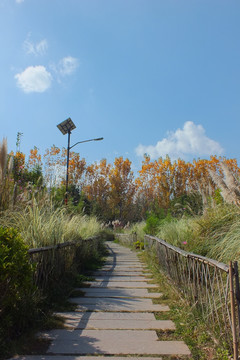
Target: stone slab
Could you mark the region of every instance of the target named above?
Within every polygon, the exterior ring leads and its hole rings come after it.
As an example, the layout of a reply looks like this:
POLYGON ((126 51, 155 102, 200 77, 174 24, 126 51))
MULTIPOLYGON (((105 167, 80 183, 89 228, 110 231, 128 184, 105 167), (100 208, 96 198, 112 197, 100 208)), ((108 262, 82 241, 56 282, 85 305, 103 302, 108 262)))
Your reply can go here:
POLYGON ((111 257, 116 258, 116 254, 118 257, 118 258, 124 256, 134 257, 138 258, 137 254, 135 253, 137 252, 129 251, 128 252, 128 248, 126 252, 125 249, 123 249, 119 247, 114 249, 115 248, 110 249, 113 251, 109 251, 108 256, 111 257))
POLYGON ((80 320, 81 321, 70 319, 72 318, 66 318, 64 324, 67 328, 82 329, 88 329, 97 330, 95 329, 104 330, 117 330, 115 329, 122 330, 163 330, 161 331, 171 330, 171 331, 175 330, 175 326, 173 322, 169 320, 154 320, 150 321, 142 320, 111 320, 80 320))
POLYGON ((150 273, 145 272, 141 271, 135 271, 137 270, 131 271, 127 271, 105 270, 101 270, 103 269, 96 271, 91 274, 94 276, 103 276, 107 275, 120 276, 129 276, 129 275, 133 277, 136 276, 141 276, 152 277, 152 274, 150 273))
POLYGON ((121 256, 117 250, 113 255, 108 255, 105 261, 106 262, 120 262, 133 261, 138 262, 144 264, 145 264, 139 257, 131 253, 122 253, 121 256))
POLYGON ((81 320, 91 319, 94 320, 130 320, 134 321, 139 320, 151 321, 156 320, 154 315, 155 314, 146 312, 138 313, 116 312, 83 312, 77 311, 79 312, 74 312, 54 313, 57 315, 62 316, 62 317, 80 321, 81 320))
POLYGON ((108 256, 106 260, 105 259, 105 264, 108 263, 128 263, 130 262, 142 264, 146 265, 137 257, 132 255, 130 255, 124 254, 126 255, 119 256, 119 255, 111 257, 112 256, 108 256))
POLYGON ((138 261, 134 261, 130 260, 132 261, 119 261, 112 263, 114 262, 109 261, 104 263, 103 266, 114 266, 115 268, 115 266, 132 267, 141 267, 142 269, 143 265, 138 261))
POLYGON ((97 281, 110 281, 108 280, 115 281, 145 281, 150 280, 152 279, 148 279, 144 276, 114 276, 114 274, 109 274, 111 275, 97 276, 96 276, 94 280, 97 281))
POLYGON ((51 354, 66 354, 91 355, 98 354, 121 355, 134 355, 138 354, 145 355, 190 355, 190 352, 187 346, 181 341, 159 341, 155 331, 149 330, 144 331, 132 330, 55 330, 41 334, 42 337, 53 340, 47 352, 51 354))
POLYGON ((74 297, 69 299, 70 301, 81 305, 83 304, 89 305, 87 304, 97 305, 106 304, 110 306, 111 305, 131 306, 132 307, 136 306, 147 307, 153 305, 152 300, 147 298, 110 298, 106 297, 102 298, 90 297, 74 297))
POLYGON ((113 263, 118 264, 135 263, 143 265, 143 263, 136 257, 132 257, 126 256, 121 258, 118 256, 115 260, 111 259, 108 256, 108 259, 103 263, 105 264, 109 264, 107 263, 111 264, 113 263))
POLYGON ((120 248, 116 248, 118 249, 113 249, 113 251, 109 252, 108 253, 108 258, 107 260, 112 258, 112 259, 116 260, 121 260, 122 258, 126 259, 127 258, 136 258, 134 259, 140 260, 137 253, 135 252, 130 251, 125 251, 120 248))
POLYGON ((89 287, 91 288, 80 288, 75 290, 80 290, 84 292, 84 296, 87 297, 116 297, 121 298, 121 297, 125 298, 125 297, 129 298, 135 297, 150 298, 158 298, 162 296, 162 293, 149 293, 146 288, 145 290, 144 288, 140 289, 135 289, 107 288, 105 289, 93 288, 89 287))
POLYGON ((103 281, 99 282, 95 281, 89 282, 91 281, 88 281, 84 283, 87 284, 91 285, 91 287, 100 288, 147 288, 157 288, 158 286, 154 284, 150 284, 146 282, 138 282, 130 281, 132 282, 123 281, 119 282, 113 281, 103 281))
POLYGON ((131 263, 135 264, 139 264, 145 266, 147 265, 136 257, 125 255, 121 256, 117 255, 116 257, 109 257, 105 260, 104 264, 123 264, 127 265, 131 263))
MULTIPOLYGON (((106 302, 104 303, 100 303, 95 305, 93 304, 78 304, 76 310, 83 311, 99 311, 114 312, 118 311, 131 312, 164 312, 169 311, 169 307, 165 305, 162 305, 154 304, 146 308, 146 306, 140 304, 137 306, 133 306, 133 305, 118 303, 120 304, 110 304, 106 302)), ((77 302, 73 301, 71 302, 75 303, 77 302)))
POLYGON ((122 265, 110 266, 112 265, 107 265, 100 268, 103 270, 118 270, 125 271, 129 271, 133 270, 132 271, 136 270, 141 271, 139 270, 144 270, 144 268, 143 267, 138 265, 134 266, 135 265, 130 266, 122 265))
POLYGON ((23 356, 17 356, 9 360, 163 360, 159 357, 129 357, 128 355, 127 359, 125 358, 127 357, 113 356, 115 357, 107 356, 86 356, 66 355, 58 355, 57 357, 54 355, 25 355, 23 356))

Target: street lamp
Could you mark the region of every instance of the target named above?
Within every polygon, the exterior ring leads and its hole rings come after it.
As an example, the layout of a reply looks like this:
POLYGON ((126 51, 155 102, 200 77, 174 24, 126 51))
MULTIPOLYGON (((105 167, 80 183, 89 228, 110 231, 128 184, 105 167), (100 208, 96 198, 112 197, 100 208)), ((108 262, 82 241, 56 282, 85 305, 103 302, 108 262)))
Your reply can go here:
POLYGON ((66 185, 65 202, 66 206, 68 202, 68 190, 69 170, 69 157, 70 149, 71 149, 78 144, 93 141, 98 141, 103 140, 103 137, 99 138, 92 139, 80 141, 71 146, 70 145, 70 135, 72 130, 76 128, 76 127, 71 118, 68 118, 68 119, 57 125, 58 129, 62 132, 63 135, 68 134, 68 138, 67 155, 67 162, 66 181, 66 185))

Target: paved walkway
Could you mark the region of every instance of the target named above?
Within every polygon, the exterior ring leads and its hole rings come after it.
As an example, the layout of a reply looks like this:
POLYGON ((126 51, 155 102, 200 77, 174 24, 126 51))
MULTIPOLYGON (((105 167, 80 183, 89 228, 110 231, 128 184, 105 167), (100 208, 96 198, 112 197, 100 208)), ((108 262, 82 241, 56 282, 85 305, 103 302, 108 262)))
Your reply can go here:
POLYGON ((188 347, 181 341, 159 341, 156 330, 175 330, 172 320, 155 320, 154 312, 166 312, 170 309, 165 305, 153 304, 152 299, 161 297, 160 293, 147 292, 149 288, 154 288, 158 286, 148 282, 150 277, 134 252, 110 241, 107 245, 109 249, 109 256, 103 268, 94 274, 95 280, 89 283, 90 287, 80 289, 86 293, 83 297, 69 299, 78 304, 75 312, 61 313, 65 320, 65 329, 52 330, 41 334, 43 338, 51 339, 51 343, 46 354, 36 356, 28 355, 14 358, 20 360, 92 360, 126 360, 126 355, 128 360, 142 359, 149 360, 160 360, 162 355, 191 355, 188 347))

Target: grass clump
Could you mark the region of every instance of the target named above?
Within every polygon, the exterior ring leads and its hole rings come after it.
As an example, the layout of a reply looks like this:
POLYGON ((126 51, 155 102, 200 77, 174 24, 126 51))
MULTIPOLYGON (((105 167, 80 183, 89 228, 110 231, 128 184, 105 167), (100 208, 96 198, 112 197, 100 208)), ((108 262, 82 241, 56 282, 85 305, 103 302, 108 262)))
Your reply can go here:
POLYGON ((221 261, 226 263, 231 260, 236 260, 240 261, 240 249, 239 245, 240 229, 240 209, 234 205, 224 204, 219 205, 205 210, 204 214, 200 216, 182 218, 178 220, 174 219, 172 221, 162 223, 158 228, 156 236, 175 246, 182 248, 184 250, 221 261))
POLYGON ((197 225, 194 218, 183 218, 179 220, 174 219, 170 222, 166 222, 161 225, 158 229, 156 236, 161 239, 162 239, 175 246, 185 249, 187 245, 191 242, 194 236, 194 235, 197 231, 198 226, 197 225))
POLYGON ((206 210, 204 214, 200 218, 196 218, 194 221, 197 230, 194 233, 192 240, 190 240, 186 250, 221 261, 227 262, 230 260, 240 260, 239 243, 237 239, 237 234, 239 234, 238 239, 240 235, 240 227, 238 226, 240 219, 240 212, 239 208, 233 205, 226 204, 224 205, 219 205, 213 208, 206 210))
POLYGON ((142 222, 134 223, 130 228, 123 231, 132 234, 136 234, 137 236, 138 241, 143 242, 144 242, 144 237, 145 233, 144 229, 146 224, 143 220, 142 222))
POLYGON ((18 229, 22 237, 27 245, 32 248, 38 248, 38 247, 54 245, 65 242, 88 238, 97 234, 101 231, 101 226, 95 217, 90 217, 83 215, 76 214, 76 215, 69 214, 65 207, 55 209, 50 205, 40 206, 34 201, 32 205, 28 205, 24 210, 7 211, 3 213, 0 219, 0 225, 7 227, 12 226, 18 229))
POLYGON ((214 245, 209 251, 209 256, 213 257, 220 261, 227 263, 231 260, 235 260, 240 261, 240 248, 239 244, 240 232, 240 214, 239 214, 223 228, 219 235, 218 241, 214 245))

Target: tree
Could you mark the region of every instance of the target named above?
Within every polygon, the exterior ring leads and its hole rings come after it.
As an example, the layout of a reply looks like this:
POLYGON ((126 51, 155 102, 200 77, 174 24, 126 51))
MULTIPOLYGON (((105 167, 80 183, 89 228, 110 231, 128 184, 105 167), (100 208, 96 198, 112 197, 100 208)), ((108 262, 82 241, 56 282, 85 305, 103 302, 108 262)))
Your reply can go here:
MULTIPOLYGON (((66 178, 66 170, 67 152, 67 148, 62 148, 62 150, 54 145, 49 149, 47 149, 44 155, 45 163, 45 169, 46 179, 47 183, 50 188, 57 186, 61 184, 65 184, 66 178)), ((73 152, 69 152, 69 185, 73 184, 75 186, 79 188, 82 186, 81 182, 86 169, 86 162, 84 158, 80 160, 80 154, 73 152)))
POLYGON ((136 183, 138 191, 138 198, 142 198, 142 204, 143 214, 149 211, 157 212, 160 209, 164 209, 166 214, 172 200, 175 196, 180 196, 187 193, 188 186, 190 179, 190 170, 191 166, 183 160, 180 160, 172 162, 168 156, 164 159, 160 157, 159 159, 152 162, 151 161, 149 156, 145 156, 142 166, 142 168, 139 172, 139 176, 136 180, 136 183))
MULTIPOLYGON (((80 160, 80 156, 78 153, 74 152, 69 152, 69 167, 68 171, 69 175, 69 185, 73 184, 77 187, 81 188, 81 181, 84 173, 86 169, 86 162, 84 158, 80 160)), ((65 167, 66 169, 67 161, 67 149, 63 148, 62 150, 61 159, 61 166, 65 167)), ((65 181, 65 176, 63 181, 64 183, 65 181)))
POLYGON ((101 163, 96 163, 89 165, 86 169, 85 181, 83 187, 83 191, 84 193, 92 204, 93 212, 100 218, 104 220, 108 220, 111 215, 108 208, 108 202, 110 194, 110 187, 109 176, 111 168, 111 165, 107 163, 106 159, 104 159, 99 162, 101 163))
POLYGON ((61 164, 60 148, 59 148, 54 145, 49 149, 46 149, 44 156, 45 170, 45 178, 47 186, 51 189, 57 185, 61 185, 60 184, 62 180, 63 170, 64 170, 61 164))
POLYGON ((134 197, 136 188, 135 186, 133 173, 131 169, 131 162, 127 159, 123 161, 123 157, 115 158, 114 165, 110 172, 109 176, 110 188, 111 186, 109 201, 109 206, 115 218, 121 221, 131 220, 131 215, 134 197))

